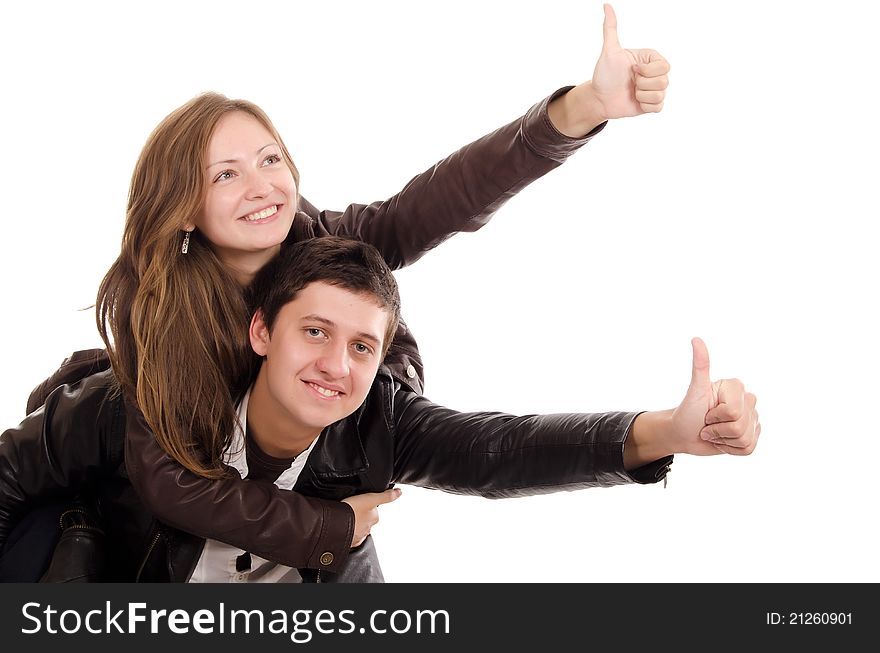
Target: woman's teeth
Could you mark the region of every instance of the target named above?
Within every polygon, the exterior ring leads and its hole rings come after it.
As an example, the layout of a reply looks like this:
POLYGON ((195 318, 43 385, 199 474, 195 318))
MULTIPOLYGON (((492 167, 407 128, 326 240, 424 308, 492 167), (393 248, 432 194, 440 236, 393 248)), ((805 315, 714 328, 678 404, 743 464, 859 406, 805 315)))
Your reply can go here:
POLYGON ((275 205, 254 213, 244 216, 243 220, 250 221, 255 221, 267 218, 268 217, 277 213, 278 207, 275 205))

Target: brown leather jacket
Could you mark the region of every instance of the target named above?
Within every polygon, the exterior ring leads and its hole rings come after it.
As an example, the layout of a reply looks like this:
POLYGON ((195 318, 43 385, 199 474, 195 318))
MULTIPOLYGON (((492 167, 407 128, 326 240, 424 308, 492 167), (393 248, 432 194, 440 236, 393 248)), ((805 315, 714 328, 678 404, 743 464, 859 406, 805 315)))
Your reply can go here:
MULTIPOLYGON (((635 413, 517 417, 494 413, 458 414, 421 398, 423 368, 415 342, 402 324, 366 404, 353 416, 326 430, 293 492, 273 491, 262 484, 234 479, 212 482, 184 471, 160 449, 137 411, 129 409, 113 394, 110 373, 98 373, 79 383, 55 390, 40 410, 0 438, 0 544, 12 523, 34 498, 74 489, 87 482, 98 488, 110 537, 119 542, 113 564, 116 579, 187 580, 198 558, 205 537, 220 539, 260 555, 298 568, 340 573, 349 565, 353 513, 340 499, 359 493, 384 490, 394 481, 495 498, 626 482, 653 482, 665 476, 670 460, 664 459, 628 475, 622 468, 623 443, 635 413), (124 442, 125 466, 116 465, 113 453, 124 442), (50 465, 29 465, 25 462, 48 458, 50 465)), ((382 203, 350 206, 345 212, 319 212, 303 199, 290 235, 293 240, 330 234, 349 236, 375 244, 394 268, 407 265, 456 232, 477 230, 514 193, 561 163, 601 128, 580 140, 559 135, 548 119, 547 105, 561 90, 515 121, 456 152, 412 180, 401 193, 382 203)))

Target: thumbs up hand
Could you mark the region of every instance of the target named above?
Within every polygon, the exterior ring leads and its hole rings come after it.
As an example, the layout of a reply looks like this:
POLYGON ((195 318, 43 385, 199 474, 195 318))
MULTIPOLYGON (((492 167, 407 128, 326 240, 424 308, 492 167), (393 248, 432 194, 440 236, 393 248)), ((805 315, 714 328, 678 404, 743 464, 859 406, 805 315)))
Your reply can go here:
POLYGON ((742 382, 736 378, 712 382, 709 373, 709 357, 705 342, 695 337, 692 341, 693 353, 692 378, 686 394, 680 405, 672 412, 670 436, 676 440, 671 444, 673 451, 698 455, 711 455, 721 453, 736 455, 748 455, 754 450, 761 430, 757 412, 755 395, 746 391, 742 382))
POLYGON ((552 101, 548 108, 550 120, 557 130, 570 137, 577 138, 583 137, 604 121, 662 111, 668 83, 669 64, 657 51, 650 49, 624 49, 620 44, 617 32, 617 18, 611 5, 604 4, 603 44, 602 51, 594 69, 593 78, 576 86, 552 101))
POLYGON ((667 61, 654 49, 624 49, 620 44, 617 31, 617 18, 611 5, 605 4, 605 17, 603 27, 603 48, 593 74, 592 85, 596 98, 603 108, 606 119, 620 118, 661 111, 664 103, 670 67, 667 61))

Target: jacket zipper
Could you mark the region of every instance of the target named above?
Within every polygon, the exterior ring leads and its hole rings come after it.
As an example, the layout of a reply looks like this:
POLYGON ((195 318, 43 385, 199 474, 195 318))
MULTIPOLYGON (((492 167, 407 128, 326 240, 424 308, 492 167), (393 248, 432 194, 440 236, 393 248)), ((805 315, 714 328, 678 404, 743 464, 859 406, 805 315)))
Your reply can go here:
POLYGON ((74 529, 102 534, 103 534, 103 530, 101 528, 87 524, 75 524, 65 525, 65 517, 72 513, 80 514, 87 522, 87 515, 84 509, 78 508, 72 508, 64 511, 59 518, 59 528, 63 531, 74 529))
MULTIPOLYGON (((85 511, 80 508, 70 508, 61 513, 59 520, 59 526, 62 530, 66 528, 64 522, 64 518, 69 514, 73 513, 77 513, 85 517, 85 511)), ((75 527, 75 525, 71 525, 71 527, 75 527)))
POLYGON ((99 528, 93 526, 81 525, 71 525, 63 528, 64 531, 77 530, 91 532, 99 534, 105 533, 99 528))
POLYGON ((147 561, 148 561, 157 543, 161 536, 161 533, 158 529, 150 545, 138 570, 135 580, 135 582, 140 582, 140 579, 147 561))

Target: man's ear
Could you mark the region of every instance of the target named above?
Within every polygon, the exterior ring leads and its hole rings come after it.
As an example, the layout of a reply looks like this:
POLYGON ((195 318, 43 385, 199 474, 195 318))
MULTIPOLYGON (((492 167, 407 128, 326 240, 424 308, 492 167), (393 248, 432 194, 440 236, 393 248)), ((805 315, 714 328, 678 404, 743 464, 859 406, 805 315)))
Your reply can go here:
POLYGON ((268 347, 270 340, 269 330, 265 323, 262 311, 259 308, 254 314, 252 318, 249 330, 250 342, 255 353, 260 356, 266 356, 268 351, 268 347))

